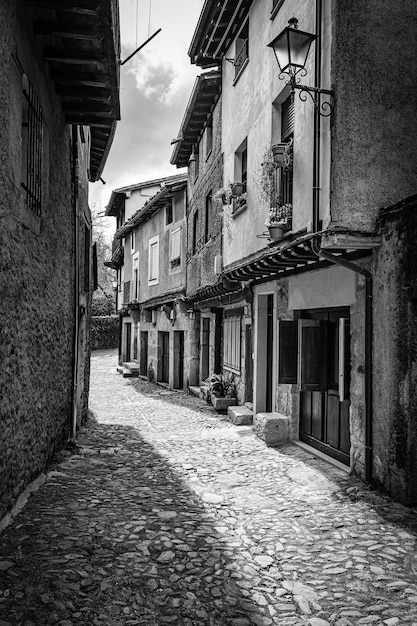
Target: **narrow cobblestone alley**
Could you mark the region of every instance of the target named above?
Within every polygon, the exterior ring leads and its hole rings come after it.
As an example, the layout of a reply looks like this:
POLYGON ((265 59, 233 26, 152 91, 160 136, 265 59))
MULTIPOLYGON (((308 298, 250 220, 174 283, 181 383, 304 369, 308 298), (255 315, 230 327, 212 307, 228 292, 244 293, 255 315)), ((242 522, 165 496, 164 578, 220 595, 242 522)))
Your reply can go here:
POLYGON ((371 624, 382 625, 417 624, 417 570, 416 545, 417 515, 373 492, 342 471, 291 444, 277 449, 268 448, 246 427, 236 427, 199 400, 179 392, 172 392, 138 379, 124 379, 116 373, 115 352, 93 352, 92 364, 91 407, 94 417, 80 434, 77 449, 62 452, 39 489, 30 497, 27 504, 0 536, 0 625, 104 625, 256 626, 306 624, 311 626, 371 624))

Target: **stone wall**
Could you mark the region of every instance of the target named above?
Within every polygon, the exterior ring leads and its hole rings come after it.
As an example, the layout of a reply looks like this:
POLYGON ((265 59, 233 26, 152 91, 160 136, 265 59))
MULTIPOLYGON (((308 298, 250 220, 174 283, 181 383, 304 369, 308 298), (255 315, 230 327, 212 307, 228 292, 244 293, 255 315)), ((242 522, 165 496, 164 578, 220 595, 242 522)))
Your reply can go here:
MULTIPOLYGON (((58 98, 48 76, 43 74, 44 62, 35 46, 27 15, 15 15, 17 2, 7 2, 0 5, 0 22, 3 28, 0 43, 0 209, 0 291, 2 295, 0 307, 0 359, 2 366, 0 373, 1 400, 0 407, 0 518, 8 510, 24 487, 43 470, 55 452, 69 436, 72 413, 72 386, 74 343, 74 210, 72 198, 71 161, 71 129, 65 125, 58 98), (21 171, 22 74, 13 56, 16 52, 21 66, 31 82, 42 108, 44 121, 42 199, 41 215, 37 215, 26 207, 22 194, 21 171)), ((88 354, 84 354, 83 367, 79 377, 79 401, 85 411, 87 399, 83 392, 89 369, 88 354)), ((86 318, 83 337, 79 339, 83 350, 88 341, 88 322, 86 318)), ((85 297, 84 310, 88 316, 89 297, 85 297)))
POLYGON ((416 452, 417 440, 417 258, 416 250, 417 222, 416 215, 417 201, 416 196, 384 215, 382 243, 377 256, 374 290, 374 384, 373 388, 374 412, 374 478, 397 500, 411 506, 417 505, 417 456, 416 452))
POLYGON ((119 315, 113 315, 111 316, 92 316, 91 337, 91 342, 92 350, 116 348, 118 347, 119 332, 119 315))
MULTIPOLYGON (((207 160, 201 159, 199 176, 195 180, 193 171, 189 171, 189 204, 187 214, 187 229, 188 233, 187 248, 187 294, 192 294, 199 288, 215 283, 218 278, 214 270, 214 260, 216 255, 222 255, 222 223, 223 207, 221 199, 215 197, 216 192, 223 186, 223 161, 221 151, 221 98, 213 111, 213 149, 207 160), (205 225, 205 217, 206 197, 211 191, 212 195, 212 209, 211 236, 207 242, 204 241, 205 225), (197 210, 199 214, 197 238, 197 252, 193 255, 194 217, 197 210)), ((203 135, 201 153, 206 155, 205 135, 203 135)))

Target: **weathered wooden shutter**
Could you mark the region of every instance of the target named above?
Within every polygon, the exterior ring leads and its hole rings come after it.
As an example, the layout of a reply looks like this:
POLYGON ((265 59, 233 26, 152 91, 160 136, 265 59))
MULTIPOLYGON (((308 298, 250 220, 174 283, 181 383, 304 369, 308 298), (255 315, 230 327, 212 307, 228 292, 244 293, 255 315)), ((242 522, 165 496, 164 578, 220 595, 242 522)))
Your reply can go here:
POLYGON ((279 367, 278 382, 281 384, 297 384, 297 364, 298 342, 298 326, 297 321, 287 321, 279 320, 279 367))
POLYGON ((327 348, 327 322, 323 320, 310 320, 302 319, 298 321, 298 380, 300 391, 324 391, 327 387, 327 360, 326 356, 327 348))
POLYGON ((293 134, 294 130, 294 104, 293 99, 291 96, 282 103, 281 110, 281 140, 285 141, 293 134))
POLYGON ((97 290, 98 286, 98 270, 97 249, 97 245, 95 242, 93 245, 93 291, 97 290))

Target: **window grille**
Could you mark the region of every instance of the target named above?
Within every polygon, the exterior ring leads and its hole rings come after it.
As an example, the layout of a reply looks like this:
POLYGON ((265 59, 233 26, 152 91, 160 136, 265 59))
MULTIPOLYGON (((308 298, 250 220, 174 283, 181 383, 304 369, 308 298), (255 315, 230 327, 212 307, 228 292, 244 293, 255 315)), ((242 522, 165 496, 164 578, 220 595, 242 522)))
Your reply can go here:
POLYGON ((40 217, 42 204, 42 161, 43 139, 43 118, 41 106, 31 85, 25 73, 22 80, 22 180, 21 185, 25 193, 25 202, 28 208, 40 217))

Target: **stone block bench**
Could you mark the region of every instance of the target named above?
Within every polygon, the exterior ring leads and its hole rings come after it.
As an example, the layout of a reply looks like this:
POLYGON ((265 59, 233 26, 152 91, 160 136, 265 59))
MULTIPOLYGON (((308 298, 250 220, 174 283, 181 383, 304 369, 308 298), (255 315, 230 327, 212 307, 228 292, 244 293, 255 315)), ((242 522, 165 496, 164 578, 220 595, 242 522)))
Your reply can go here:
POLYGON ((290 418, 277 412, 266 412, 262 413, 258 413, 254 418, 254 431, 257 436, 267 444, 265 445, 272 447, 289 441, 290 435, 290 418))
POLYGON ((253 422, 253 413, 250 409, 245 406, 228 406, 228 418, 233 424, 238 425, 251 425, 253 422))
POLYGON ((223 397, 212 396, 211 398, 211 402, 216 411, 226 412, 230 406, 232 406, 235 404, 236 400, 235 398, 231 398, 223 397))

